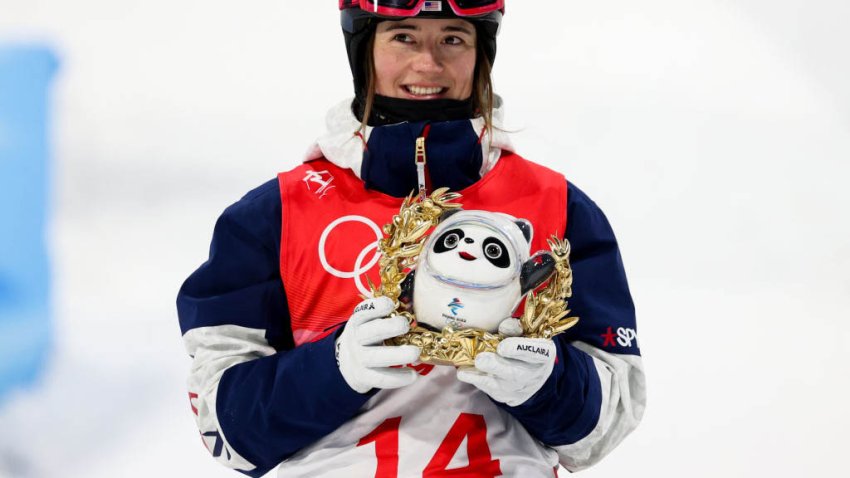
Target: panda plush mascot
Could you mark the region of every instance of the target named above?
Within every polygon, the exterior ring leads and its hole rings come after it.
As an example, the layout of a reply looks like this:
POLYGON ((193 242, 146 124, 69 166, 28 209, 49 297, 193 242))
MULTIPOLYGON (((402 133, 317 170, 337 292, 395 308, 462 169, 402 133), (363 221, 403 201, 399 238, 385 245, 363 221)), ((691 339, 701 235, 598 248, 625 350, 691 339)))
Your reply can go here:
POLYGON ((403 287, 408 291, 412 288, 412 306, 419 325, 437 331, 449 325, 456 330, 470 328, 482 329, 494 333, 498 331, 507 336, 522 335, 522 330, 517 320, 510 317, 525 295, 545 282, 554 272, 555 262, 550 253, 542 251, 530 257, 529 251, 533 232, 531 222, 505 214, 478 210, 454 210, 446 213, 429 237, 413 271, 403 287))

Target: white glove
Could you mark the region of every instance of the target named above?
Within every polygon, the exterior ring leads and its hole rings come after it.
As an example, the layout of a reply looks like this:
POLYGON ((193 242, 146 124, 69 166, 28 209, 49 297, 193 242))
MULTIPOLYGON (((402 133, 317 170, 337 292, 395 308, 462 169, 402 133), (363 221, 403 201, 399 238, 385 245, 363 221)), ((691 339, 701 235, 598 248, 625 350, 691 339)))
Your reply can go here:
POLYGON ((394 310, 393 301, 384 297, 362 301, 355 309, 336 342, 336 358, 341 374, 349 386, 359 393, 365 393, 374 388, 398 388, 411 384, 418 378, 418 374, 411 368, 389 368, 393 366, 402 366, 419 360, 420 348, 412 345, 396 346, 383 346, 384 340, 401 335, 409 331, 409 324, 403 316, 396 316, 386 319, 394 310))
POLYGON ((497 353, 485 352, 478 354, 475 360, 475 367, 460 368, 456 374, 459 380, 473 385, 490 396, 494 400, 512 406, 517 406, 525 402, 541 388, 550 376, 554 366, 557 348, 551 339, 515 337, 507 337, 497 346, 497 353))

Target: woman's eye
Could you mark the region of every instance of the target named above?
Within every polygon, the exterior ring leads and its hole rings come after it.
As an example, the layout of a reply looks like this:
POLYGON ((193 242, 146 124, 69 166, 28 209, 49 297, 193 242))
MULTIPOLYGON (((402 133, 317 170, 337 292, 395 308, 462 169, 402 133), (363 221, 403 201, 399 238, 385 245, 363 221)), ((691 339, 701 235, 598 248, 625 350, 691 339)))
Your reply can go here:
POLYGON ((485 255, 491 259, 495 259, 499 258, 502 254, 502 248, 495 244, 488 244, 485 249, 485 255))
POLYGON ((451 36, 447 38, 443 41, 447 44, 452 45, 460 45, 464 43, 463 39, 459 37, 455 36, 451 36))
POLYGON ((411 39, 410 35, 404 34, 398 34, 393 37, 393 40, 398 41, 404 43, 411 43, 412 41, 412 37, 411 39))

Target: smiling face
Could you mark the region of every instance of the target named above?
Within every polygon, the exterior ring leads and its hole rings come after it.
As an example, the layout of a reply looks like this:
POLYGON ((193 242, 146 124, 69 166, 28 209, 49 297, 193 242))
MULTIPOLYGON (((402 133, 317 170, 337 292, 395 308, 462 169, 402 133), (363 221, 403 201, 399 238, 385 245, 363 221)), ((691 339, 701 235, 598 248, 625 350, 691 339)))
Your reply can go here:
POLYGON ((374 64, 376 76, 375 90, 377 94, 388 97, 421 100, 444 99, 464 100, 472 96, 476 57, 476 29, 471 23, 458 19, 406 19, 399 21, 385 21, 378 24, 374 44, 374 64))

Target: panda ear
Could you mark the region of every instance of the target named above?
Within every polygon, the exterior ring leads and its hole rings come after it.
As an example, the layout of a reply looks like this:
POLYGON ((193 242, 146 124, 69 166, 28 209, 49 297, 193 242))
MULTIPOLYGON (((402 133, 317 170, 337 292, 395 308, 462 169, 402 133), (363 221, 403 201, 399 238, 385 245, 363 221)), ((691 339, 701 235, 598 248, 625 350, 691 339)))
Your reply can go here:
POLYGON ((533 228, 530 222, 524 219, 518 219, 514 222, 519 228, 522 232, 523 236, 530 245, 533 234, 533 228))
POLYGON ((461 208, 457 208, 453 209, 449 209, 443 212, 440 217, 439 222, 443 222, 444 221, 453 215, 464 210, 461 208))

